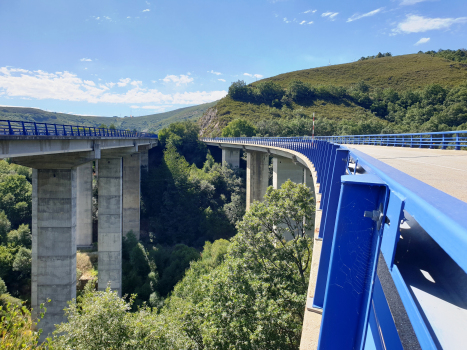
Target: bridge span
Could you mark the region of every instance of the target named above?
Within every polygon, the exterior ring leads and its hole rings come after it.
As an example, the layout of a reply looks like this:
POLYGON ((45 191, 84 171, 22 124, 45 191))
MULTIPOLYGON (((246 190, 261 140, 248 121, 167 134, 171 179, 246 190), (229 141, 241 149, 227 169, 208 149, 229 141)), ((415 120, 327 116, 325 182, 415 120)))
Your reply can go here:
POLYGON ((316 206, 313 258, 300 349, 337 349, 462 349, 467 343, 467 197, 465 173, 467 169, 467 131, 439 133, 329 137, 263 138, 203 138, 205 144, 222 147, 222 160, 239 167, 240 152, 247 152, 247 207, 255 200, 261 200, 267 188, 270 156, 273 164, 273 186, 277 188, 288 179, 298 183, 305 183, 315 190, 316 206))
POLYGON ((94 171, 98 174, 98 211, 99 215, 98 232, 98 289, 103 290, 109 285, 121 295, 122 272, 121 267, 122 235, 132 230, 138 237, 140 232, 140 181, 141 171, 148 171, 148 150, 157 144, 157 136, 143 133, 78 126, 6 121, 0 121, 0 158, 8 158, 14 163, 32 168, 32 246, 31 301, 34 317, 40 309, 40 304, 49 300, 47 311, 39 326, 43 329, 42 340, 55 329, 54 325, 65 321, 63 309, 67 307, 67 302, 76 297, 76 246, 92 247, 92 161, 96 162, 94 171))

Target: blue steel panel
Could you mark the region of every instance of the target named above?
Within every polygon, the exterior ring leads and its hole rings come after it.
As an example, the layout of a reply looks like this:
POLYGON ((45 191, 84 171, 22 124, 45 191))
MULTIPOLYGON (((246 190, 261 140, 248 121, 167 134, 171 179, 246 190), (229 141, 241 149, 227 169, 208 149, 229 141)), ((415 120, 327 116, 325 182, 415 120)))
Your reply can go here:
POLYGON ((386 350, 383 346, 379 332, 379 328, 376 320, 374 307, 372 303, 370 308, 369 319, 366 338, 364 348, 364 350, 386 350))
POLYGON ((378 177, 371 175, 343 175, 342 184, 331 253, 329 272, 326 289, 318 349, 323 350, 331 350, 362 349, 366 335, 369 311, 374 279, 376 274, 376 267, 380 244, 380 233, 377 229, 377 223, 368 217, 364 217, 365 211, 377 211, 381 205, 384 211, 387 198, 387 186, 378 177))
POLYGON ((381 343, 385 345, 385 349, 396 350, 404 350, 402 345, 390 310, 383 290, 382 286, 378 277, 376 277, 375 282, 373 294, 373 300, 372 305, 376 322, 378 327, 378 333, 381 340, 381 343))
POLYGON ((313 301, 313 306, 319 308, 323 307, 331 251, 337 212, 340 194, 341 182, 341 176, 344 175, 347 165, 348 150, 344 149, 340 149, 336 151, 330 189, 328 199, 327 206, 322 214, 322 223, 320 226, 319 237, 323 239, 318 271, 317 279, 313 301))
POLYGON ((397 193, 391 190, 390 194, 387 212, 386 215, 390 221, 390 224, 384 223, 384 228, 381 247, 381 250, 390 271, 392 269, 396 248, 397 242, 399 241, 400 233, 400 223, 403 217, 404 199, 397 193))

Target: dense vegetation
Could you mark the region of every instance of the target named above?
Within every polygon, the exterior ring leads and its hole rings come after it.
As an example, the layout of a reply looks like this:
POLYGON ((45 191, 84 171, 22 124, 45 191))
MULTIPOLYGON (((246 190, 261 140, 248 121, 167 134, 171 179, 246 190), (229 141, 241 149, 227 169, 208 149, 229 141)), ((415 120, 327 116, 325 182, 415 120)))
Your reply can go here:
MULTIPOLYGON (((251 87, 240 81, 232 84, 229 90, 229 95, 233 98, 246 102, 268 105, 270 116, 254 122, 257 136, 288 136, 311 135, 312 129, 312 116, 306 112, 317 101, 326 101, 330 103, 354 104, 362 109, 351 118, 334 119, 318 116, 316 121, 315 134, 320 135, 369 134, 434 131, 467 130, 467 82, 452 88, 434 84, 428 85, 422 89, 399 92, 391 88, 381 89, 372 87, 362 81, 347 88, 332 86, 314 86, 295 80, 290 82, 286 90, 282 90, 277 84, 269 81, 251 87), (270 92, 275 91, 275 96, 270 92)), ((240 136, 229 131, 238 123, 235 119, 222 132, 222 136, 240 136)))
POLYGON ((0 306, 5 305, 9 302, 18 303, 18 298, 25 300, 30 300, 31 256, 31 248, 32 240, 30 228, 31 220, 31 203, 32 191, 31 178, 32 174, 31 169, 14 164, 10 164, 4 160, 0 160, 0 306))
POLYGON ((453 51, 445 50, 434 53, 424 53, 394 57, 381 54, 381 58, 369 59, 342 65, 323 67, 283 74, 247 85, 241 81, 233 83, 227 96, 219 101, 212 109, 208 110, 200 121, 203 136, 220 135, 223 128, 236 119, 246 120, 255 126, 260 135, 311 135, 311 117, 314 112, 322 129, 316 129, 316 135, 363 133, 434 131, 452 130, 465 127, 465 102, 464 92, 467 82, 467 67, 462 60, 465 55, 463 50, 453 51))
POLYGON ((182 108, 168 112, 148 115, 139 117, 133 117, 125 116, 121 118, 117 116, 111 117, 104 117, 84 116, 53 112, 49 112, 34 108, 16 107, 0 107, 0 119, 16 120, 45 123, 50 123, 70 125, 82 125, 96 127, 102 124, 107 125, 114 125, 117 129, 145 131, 146 132, 156 132, 175 122, 189 120, 197 120, 207 109, 215 104, 215 103, 208 103, 195 106, 182 108))
POLYGON ((299 344, 312 250, 312 239, 305 233, 313 228, 302 223, 312 221, 314 206, 311 189, 288 181, 278 190, 269 189, 263 203, 256 202, 237 225, 238 234, 229 241, 222 239, 206 243, 200 259, 192 263, 184 278, 176 285, 175 289, 163 306, 153 307, 143 306, 133 313, 135 296, 120 298, 111 291, 95 292, 90 284, 84 293, 67 308, 68 322, 58 326, 55 338, 46 344, 52 349, 250 349, 297 349, 299 344), (292 238, 286 242, 285 237, 292 238))

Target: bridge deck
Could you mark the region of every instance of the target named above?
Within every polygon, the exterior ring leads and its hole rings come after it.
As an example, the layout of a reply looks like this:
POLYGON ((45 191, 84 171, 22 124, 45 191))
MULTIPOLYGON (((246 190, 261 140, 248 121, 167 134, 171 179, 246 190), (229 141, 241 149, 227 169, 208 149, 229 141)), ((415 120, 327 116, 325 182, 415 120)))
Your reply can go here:
POLYGON ((432 149, 421 149, 394 147, 359 145, 350 144, 345 147, 356 149, 369 155, 405 173, 462 201, 467 202, 467 152, 463 151, 432 149))

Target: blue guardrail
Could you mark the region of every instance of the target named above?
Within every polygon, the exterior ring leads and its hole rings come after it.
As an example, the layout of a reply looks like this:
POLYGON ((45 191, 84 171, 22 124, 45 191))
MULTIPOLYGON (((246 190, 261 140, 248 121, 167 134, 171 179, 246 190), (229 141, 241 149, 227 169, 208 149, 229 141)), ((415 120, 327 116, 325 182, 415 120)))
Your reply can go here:
POLYGON ((318 240, 323 240, 312 307, 322 311, 318 350, 385 349, 467 349, 467 204, 357 150, 348 148, 343 144, 362 144, 386 146, 432 148, 460 150, 467 145, 467 131, 451 132, 414 134, 317 137, 266 138, 206 138, 202 141, 215 143, 274 147, 295 151, 307 157, 313 164, 321 196, 319 207, 322 211, 318 240))
POLYGON ((21 136, 64 136, 83 137, 87 136, 98 137, 125 138, 157 138, 157 134, 134 131, 84 126, 66 125, 45 123, 29 122, 22 121, 0 120, 0 135, 21 136))

